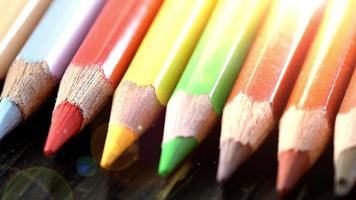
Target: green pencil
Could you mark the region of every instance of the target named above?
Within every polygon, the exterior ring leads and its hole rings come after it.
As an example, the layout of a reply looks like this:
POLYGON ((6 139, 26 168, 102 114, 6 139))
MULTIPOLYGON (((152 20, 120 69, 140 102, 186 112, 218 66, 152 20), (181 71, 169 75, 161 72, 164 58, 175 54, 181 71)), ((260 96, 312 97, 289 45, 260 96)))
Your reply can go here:
POLYGON ((172 96, 167 105, 167 109, 159 171, 159 176, 166 176, 173 172, 174 170, 191 151, 196 148, 201 141, 204 140, 212 127, 218 119, 222 111, 223 106, 239 71, 241 67, 259 26, 272 0, 221 0, 214 11, 202 36, 172 96))

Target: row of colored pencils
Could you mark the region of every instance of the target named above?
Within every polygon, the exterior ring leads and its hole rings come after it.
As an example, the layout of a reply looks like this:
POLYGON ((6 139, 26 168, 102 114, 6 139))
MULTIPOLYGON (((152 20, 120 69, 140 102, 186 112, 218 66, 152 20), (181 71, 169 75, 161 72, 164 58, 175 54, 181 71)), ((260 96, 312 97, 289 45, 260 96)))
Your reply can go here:
POLYGON ((229 179, 238 167, 258 149, 274 128, 279 127, 277 191, 282 195, 288 193, 315 162, 328 144, 334 129, 335 192, 340 195, 345 195, 353 188, 356 178, 356 31, 356 0, 180 0, 55 0, 0 0, 0 8, 7 7, 0 14, 0 78, 7 74, 0 100, 0 137, 3 137, 28 118, 44 103, 60 82, 48 137, 44 149, 45 155, 52 156, 72 137, 91 122, 109 98, 114 94, 107 136, 101 162, 102 168, 108 168, 151 126, 167 105, 161 156, 158 172, 161 176, 169 176, 207 136, 222 116, 219 162, 217 180, 223 182, 229 179))

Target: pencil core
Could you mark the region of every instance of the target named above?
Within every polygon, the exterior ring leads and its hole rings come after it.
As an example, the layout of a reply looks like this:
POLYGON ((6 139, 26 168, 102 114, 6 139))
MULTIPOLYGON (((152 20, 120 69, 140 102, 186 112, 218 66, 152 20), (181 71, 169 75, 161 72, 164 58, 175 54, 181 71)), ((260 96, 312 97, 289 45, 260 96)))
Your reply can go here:
POLYGON ((0 140, 10 132, 19 124, 23 121, 23 117, 17 105, 12 101, 8 99, 4 98, 2 98, 0 102, 0 140))
POLYGON ((220 153, 218 169, 217 176, 217 181, 222 183, 223 182, 227 181, 233 174, 236 170, 246 159, 250 157, 253 152, 250 146, 248 145, 244 145, 239 142, 236 142, 232 140, 228 140, 228 141, 222 143, 220 147, 220 153))
POLYGON ((288 193, 296 185, 299 180, 310 167, 310 163, 307 152, 296 151, 290 150, 292 151, 288 151, 280 153, 278 157, 279 162, 277 180, 277 192, 282 196, 283 196, 288 193))
POLYGON ((165 177, 171 174, 180 164, 184 159, 188 155, 198 146, 198 141, 193 137, 178 137, 168 142, 163 144, 158 173, 160 176, 165 177))
POLYGON ((54 111, 52 116, 52 120, 49 132, 46 143, 44 148, 44 152, 46 156, 51 156, 55 154, 63 144, 77 133, 81 129, 83 120, 82 114, 80 108, 77 106, 65 101, 65 102, 57 106, 54 111))
POLYGON ((109 124, 107 139, 106 139, 104 148, 102 158, 100 163, 101 167, 108 169, 116 160, 119 157, 124 153, 126 149, 132 145, 138 138, 138 134, 135 133, 126 127, 114 124, 109 124))
POLYGON ((352 148, 345 151, 340 154, 338 159, 335 163, 335 193, 336 195, 341 197, 346 195, 350 192, 354 185, 356 181, 356 148, 352 148))

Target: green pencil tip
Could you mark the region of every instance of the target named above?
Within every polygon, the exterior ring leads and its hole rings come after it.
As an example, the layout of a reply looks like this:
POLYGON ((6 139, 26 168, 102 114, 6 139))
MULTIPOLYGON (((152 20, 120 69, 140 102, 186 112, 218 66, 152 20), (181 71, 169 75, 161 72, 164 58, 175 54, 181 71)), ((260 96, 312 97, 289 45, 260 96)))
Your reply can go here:
POLYGON ((195 138, 191 137, 186 138, 180 137, 178 137, 168 142, 163 144, 162 149, 159 166, 158 174, 163 177, 165 177, 171 174, 176 168, 193 149, 198 145, 198 141, 195 138))

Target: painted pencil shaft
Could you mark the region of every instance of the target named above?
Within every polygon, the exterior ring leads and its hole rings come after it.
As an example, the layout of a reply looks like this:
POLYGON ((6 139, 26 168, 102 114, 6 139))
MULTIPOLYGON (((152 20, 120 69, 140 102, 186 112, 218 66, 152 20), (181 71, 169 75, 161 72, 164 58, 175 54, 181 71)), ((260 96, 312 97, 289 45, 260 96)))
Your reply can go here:
POLYGON ((0 105, 1 109, 0 116, 0 138, 13 129, 18 124, 29 117, 34 112, 35 112, 51 93, 61 77, 70 60, 73 56, 97 15, 103 4, 102 0, 80 0, 76 1, 68 0, 55 0, 51 5, 39 23, 10 68, 0 99, 0 105), (7 117, 13 113, 18 117, 7 117), (17 113, 21 113, 20 117, 17 113))
POLYGON ((15 58, 17 54, 21 49, 27 39, 49 5, 53 1, 49 0, 0 0, 0 7, 6 9, 2 9, 0 13, 0 76, 0 80, 4 79, 6 75, 8 69, 12 62, 15 58))
POLYGON ((181 74, 184 69, 212 11, 216 2, 215 0, 208 1, 204 0, 185 0, 181 1, 171 0, 166 0, 159 13, 146 36, 128 70, 115 93, 113 103, 109 126, 109 130, 105 146, 101 165, 104 167, 108 166, 151 125, 157 116, 166 104, 181 74))
POLYGON ((17 16, 18 16, 25 6, 26 4, 26 0, 11 1, 7 0, 1 0, 0 3, 0 7, 2 10, 1 16, 3 17, 0 23, 0 38, 4 38, 6 34, 11 27, 11 26, 14 22, 15 21, 17 16))
POLYGON ((337 195, 344 196, 352 189, 355 184, 356 180, 356 70, 355 70, 351 81, 348 88, 342 104, 336 119, 334 141, 334 154, 335 176, 335 192, 337 195))
POLYGON ((226 104, 224 109, 222 121, 222 128, 220 142, 220 157, 217 180, 224 181, 230 177, 239 165, 247 159, 260 145, 274 127, 280 116, 301 66, 306 53, 316 32, 319 23, 322 17, 323 0, 303 0, 299 1, 277 0, 274 4, 265 24, 259 33, 254 43, 226 104))
POLYGON ((286 109, 281 119, 279 131, 279 136, 278 157, 279 161, 277 185, 277 190, 282 194, 288 192, 296 184, 299 179, 314 163, 323 151, 329 140, 335 117, 355 66, 356 42, 356 17, 353 10, 356 5, 356 1, 340 0, 334 0, 329 2, 323 21, 304 64, 300 75, 293 90, 286 109))
POLYGON ((52 155, 71 137, 78 133, 82 127, 87 125, 112 94, 140 43, 152 21, 160 7, 162 0, 108 0, 70 64, 63 77, 60 86, 55 107, 53 112, 51 125, 44 150, 46 155, 52 155))
POLYGON ((251 1, 239 0, 223 0, 218 3, 198 44, 173 94, 168 103, 159 172, 160 175, 165 176, 171 173, 177 166, 207 135, 210 129, 216 122, 235 79, 241 67, 257 29, 264 16, 271 1, 267 0, 262 1, 256 0, 251 1))
POLYGON ((35 30, 20 53, 18 57, 27 60, 32 60, 36 61, 40 60, 44 60, 48 63, 49 71, 53 77, 59 80, 62 76, 70 61, 73 57, 104 4, 105 1, 99 0, 79 0, 74 2, 69 0, 56 0, 50 7, 48 12, 45 15, 43 20, 41 20, 40 24, 35 30), (32 51, 34 47, 37 47, 36 51, 32 51))

